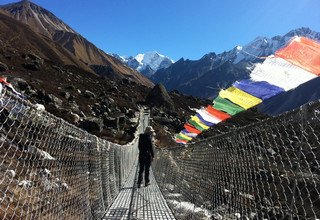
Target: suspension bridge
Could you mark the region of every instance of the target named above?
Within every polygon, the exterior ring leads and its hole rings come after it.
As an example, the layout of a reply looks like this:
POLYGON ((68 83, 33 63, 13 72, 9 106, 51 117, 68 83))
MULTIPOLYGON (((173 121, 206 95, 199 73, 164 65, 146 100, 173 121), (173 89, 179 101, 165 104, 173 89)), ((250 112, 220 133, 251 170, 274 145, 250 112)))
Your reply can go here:
POLYGON ((137 116, 139 120, 134 141, 125 145, 118 145, 98 138, 46 112, 39 109, 4 89, 0 98, 0 219, 7 219, 320 219, 320 143, 319 139, 320 123, 320 106, 319 102, 306 105, 294 111, 204 140, 191 144, 186 147, 177 147, 157 150, 151 173, 151 185, 137 189, 136 184, 138 150, 137 146, 138 136, 149 123, 149 112, 142 109, 137 116))

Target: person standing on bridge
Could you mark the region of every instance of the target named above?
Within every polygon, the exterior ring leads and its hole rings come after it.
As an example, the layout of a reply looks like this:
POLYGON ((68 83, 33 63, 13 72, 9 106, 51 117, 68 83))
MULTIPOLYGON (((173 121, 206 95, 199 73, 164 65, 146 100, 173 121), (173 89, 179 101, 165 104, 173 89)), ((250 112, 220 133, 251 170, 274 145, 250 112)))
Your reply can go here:
POLYGON ((145 132, 139 135, 139 142, 138 146, 139 150, 139 173, 138 180, 137 185, 138 183, 138 188, 140 188, 142 182, 143 174, 144 173, 145 186, 146 186, 150 185, 149 172, 151 164, 152 161, 154 157, 153 142, 152 140, 154 136, 154 132, 153 127, 150 126, 146 127, 145 132))

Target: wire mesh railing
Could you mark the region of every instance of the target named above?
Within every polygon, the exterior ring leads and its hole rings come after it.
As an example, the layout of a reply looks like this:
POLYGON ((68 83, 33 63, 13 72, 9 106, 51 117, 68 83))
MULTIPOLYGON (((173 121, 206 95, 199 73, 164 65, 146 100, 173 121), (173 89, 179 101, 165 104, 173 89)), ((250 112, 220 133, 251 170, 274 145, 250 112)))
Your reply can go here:
POLYGON ((163 150, 158 150, 155 162, 153 167, 156 179, 168 203, 178 219, 316 219, 320 219, 320 101, 277 117, 273 118, 214 137, 194 143, 188 146, 163 150))
MULTIPOLYGON (((171 207, 177 219, 320 219, 320 142, 319 138, 320 126, 320 101, 280 116, 245 127, 183 147, 162 150, 158 150, 153 167, 156 179, 168 203, 171 207)), ((98 138, 46 112, 39 109, 4 89, 0 96, 0 219, 100 219, 115 199, 137 159, 138 152, 137 141, 137 134, 143 131, 148 122, 148 115, 140 114, 136 137, 130 144, 121 146, 98 138)))
POLYGON ((0 95, 0 219, 100 219, 114 200, 133 166, 138 154, 137 139, 138 133, 142 132, 147 123, 144 114, 136 115, 140 119, 135 138, 131 143, 121 146, 98 138, 44 111, 38 109, 26 101, 19 98, 7 90, 3 89, 0 95))

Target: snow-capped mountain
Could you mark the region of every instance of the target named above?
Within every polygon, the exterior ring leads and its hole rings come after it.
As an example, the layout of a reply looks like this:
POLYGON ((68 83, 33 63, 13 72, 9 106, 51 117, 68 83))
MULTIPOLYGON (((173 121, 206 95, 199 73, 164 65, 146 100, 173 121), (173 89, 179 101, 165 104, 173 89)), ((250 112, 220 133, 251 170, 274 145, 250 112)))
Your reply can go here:
POLYGON ((215 97, 221 88, 227 88, 236 80, 242 79, 248 77, 250 71, 256 63, 262 62, 264 57, 274 54, 275 51, 284 46, 295 36, 304 36, 315 40, 320 41, 320 33, 313 31, 308 28, 300 28, 291 31, 282 36, 276 36, 271 38, 263 37, 258 37, 246 45, 242 46, 236 46, 231 50, 220 54, 208 53, 198 60, 181 59, 176 62, 167 68, 159 70, 151 76, 151 80, 156 83, 161 83, 169 90, 177 90, 184 93, 201 97, 215 97))
POLYGON ((280 48, 284 46, 295 36, 303 36, 307 37, 311 39, 320 40, 320 33, 313 31, 308 28, 300 28, 291 31, 283 36, 277 36, 270 38, 264 37, 260 37, 262 36, 256 38, 251 42, 244 46, 237 46, 232 50, 224 54, 219 55, 227 61, 228 60, 236 64, 243 61, 252 62, 256 61, 258 57, 263 57, 268 56, 272 54, 280 48))
POLYGON ((138 71, 148 77, 152 76, 156 71, 163 68, 167 68, 174 63, 174 61, 167 57, 163 55, 162 55, 155 51, 151 51, 144 54, 139 54, 134 57, 133 56, 127 57, 120 56, 116 54, 112 54, 112 57, 113 56, 130 67, 137 70, 138 71))

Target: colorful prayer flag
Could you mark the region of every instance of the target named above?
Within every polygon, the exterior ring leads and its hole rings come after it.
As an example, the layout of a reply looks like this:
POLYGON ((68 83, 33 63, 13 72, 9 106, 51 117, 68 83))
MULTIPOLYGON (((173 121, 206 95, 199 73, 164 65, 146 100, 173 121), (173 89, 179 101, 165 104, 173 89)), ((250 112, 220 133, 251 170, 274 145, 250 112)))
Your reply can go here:
POLYGON ((226 119, 230 118, 230 115, 221 111, 218 110, 209 105, 208 107, 207 105, 206 111, 211 115, 218 118, 222 121, 226 120, 226 119))
POLYGON ((245 109, 248 109, 257 105, 261 103, 262 101, 262 100, 251 95, 241 90, 234 87, 230 87, 226 90, 221 90, 219 94, 222 98, 225 98, 242 107, 245 109))
POLYGON ((265 60, 262 64, 257 64, 253 71, 249 74, 252 81, 265 81, 271 84, 284 89, 286 91, 293 89, 306 82, 312 79, 317 77, 317 75, 311 73, 297 66, 296 66, 281 58, 270 57, 265 60))
POLYGON ((180 132, 176 137, 178 139, 187 140, 188 141, 192 140, 192 138, 187 136, 180 132))
POLYGON ((192 120, 197 122, 200 126, 206 130, 209 129, 209 126, 205 125, 197 116, 192 116, 191 119, 192 120))
POLYGON ((214 104, 214 108, 221 111, 225 112, 232 116, 241 112, 245 110, 245 109, 240 106, 235 104, 228 100, 220 97, 219 95, 213 102, 214 104))
POLYGON ((195 128, 195 127, 188 123, 187 122, 184 126, 184 128, 188 131, 192 133, 200 134, 201 132, 201 131, 195 128))
POLYGON ((284 92, 284 89, 281 88, 271 84, 265 81, 258 81, 260 82, 253 81, 249 79, 245 79, 247 80, 236 81, 233 85, 235 87, 245 92, 263 100, 269 99, 270 98, 280 93, 284 92))
POLYGON ((186 129, 184 129, 180 132, 189 137, 195 138, 193 137, 196 137, 198 134, 191 132, 190 132, 186 129))
POLYGON ((211 121, 206 121, 198 112, 196 115, 200 120, 202 123, 208 126, 212 126, 216 123, 209 122, 211 121))
POLYGON ((320 46, 319 42, 303 37, 295 37, 287 46, 283 48, 278 50, 275 54, 277 57, 280 57, 293 64, 311 73, 315 74, 319 76, 320 74, 320 46))

